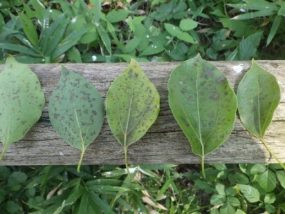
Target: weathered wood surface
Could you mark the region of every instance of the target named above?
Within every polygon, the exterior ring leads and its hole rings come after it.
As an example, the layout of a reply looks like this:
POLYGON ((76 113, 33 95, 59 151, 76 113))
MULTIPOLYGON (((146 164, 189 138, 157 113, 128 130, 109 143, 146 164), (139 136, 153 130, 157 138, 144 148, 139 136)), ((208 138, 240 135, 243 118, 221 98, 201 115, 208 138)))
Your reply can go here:
MULTIPOLYGON (((161 110, 158 119, 142 140, 129 147, 129 158, 131 163, 174 163, 178 164, 193 163, 198 163, 199 159, 191 153, 190 147, 170 112, 167 100, 167 83, 171 70, 177 66, 177 63, 141 63, 142 67, 151 80, 155 83, 161 96, 161 110)), ((79 151, 64 143, 54 131, 49 121, 47 108, 45 108, 42 118, 21 142, 11 145, 4 159, 0 161, 0 165, 46 165, 51 164, 55 165, 72 164, 77 164, 80 155, 79 151)), ((262 144, 251 137, 242 127, 237 119, 234 131, 233 131, 229 140, 221 147, 206 157, 206 162, 211 163, 256 163, 275 162, 269 156, 262 144)), ((259 61, 260 64, 274 74, 277 78, 281 87, 282 95, 281 102, 276 112, 272 123, 266 135, 266 140, 277 157, 285 163, 285 61, 259 61)), ((84 164, 123 164, 123 152, 120 146, 113 137, 105 120, 104 128, 96 141, 90 146, 86 153, 84 160, 84 164)), ((64 64, 69 69, 80 72, 93 83, 104 96, 110 84, 116 76, 126 68, 127 64, 122 63, 118 64, 64 64)), ((40 64, 38 65, 31 65, 32 69, 37 73, 43 86, 47 102, 51 93, 55 87, 59 79, 60 71, 62 64, 50 64, 48 65, 40 64)), ((222 71, 223 71, 232 84, 236 87, 242 76, 249 67, 251 62, 211 62, 222 71)), ((4 66, 0 66, 1 71, 4 66)))

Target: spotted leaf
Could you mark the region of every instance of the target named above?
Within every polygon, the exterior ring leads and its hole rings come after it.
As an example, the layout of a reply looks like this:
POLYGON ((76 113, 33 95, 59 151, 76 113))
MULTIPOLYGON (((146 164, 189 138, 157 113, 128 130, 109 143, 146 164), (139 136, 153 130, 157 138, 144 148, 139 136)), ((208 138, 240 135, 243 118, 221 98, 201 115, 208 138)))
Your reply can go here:
POLYGON ((238 104, 238 109, 240 118, 244 126, 250 133, 258 138, 263 138, 264 134, 272 119, 274 112, 278 105, 280 101, 280 89, 276 79, 273 75, 269 73, 258 65, 254 60, 250 69, 244 76, 239 84, 237 92, 238 104))
POLYGON ((40 118, 45 101, 43 92, 38 78, 30 69, 27 65, 18 63, 14 58, 11 57, 7 59, 4 70, 0 74, 0 100, 1 98, 0 107, 0 140, 3 145, 2 152, 0 159, 2 158, 9 145, 23 138, 30 129, 40 118))
POLYGON ((58 85, 51 95, 49 102, 49 115, 52 125, 56 131, 64 140, 68 144, 75 148, 81 150, 81 157, 78 166, 78 171, 79 171, 83 156, 87 148, 95 139, 98 135, 102 127, 104 118, 104 109, 103 100, 96 88, 81 75, 63 68, 62 67, 61 77, 58 85))
POLYGON ((177 122, 190 143, 194 153, 202 157, 202 167, 204 160, 204 156, 214 150, 219 146, 224 143, 229 136, 233 128, 237 106, 236 97, 225 76, 216 68, 211 64, 205 61, 199 56, 200 55, 184 62, 174 70, 171 74, 168 85, 169 95, 169 104, 172 112, 177 122))
POLYGON ((155 121, 158 115, 160 100, 159 95, 155 87, 145 74, 137 63, 133 59, 128 67, 121 75, 116 78, 109 88, 106 99, 106 112, 109 125, 113 134, 119 143, 126 149, 130 145, 138 141, 142 137, 144 136, 147 131, 155 121))

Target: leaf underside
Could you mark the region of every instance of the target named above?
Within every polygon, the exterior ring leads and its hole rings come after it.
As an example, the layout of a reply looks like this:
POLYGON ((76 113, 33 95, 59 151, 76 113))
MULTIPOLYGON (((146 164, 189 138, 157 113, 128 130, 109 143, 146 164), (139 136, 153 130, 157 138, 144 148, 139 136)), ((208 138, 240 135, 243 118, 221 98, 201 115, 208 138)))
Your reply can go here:
POLYGON ((250 69, 244 76, 240 82, 238 88, 237 92, 238 104, 238 109, 240 118, 245 128, 253 135, 259 138, 263 138, 265 132, 272 120, 273 114, 278 105, 280 101, 280 89, 276 79, 273 75, 269 73, 258 65, 254 60, 250 69))
POLYGON ((137 63, 133 59, 128 67, 121 75, 117 77, 111 85, 108 91, 106 101, 106 112, 109 125, 113 134, 119 143, 125 146, 129 146, 139 140, 147 131, 155 121, 159 112, 160 100, 159 95, 154 85, 150 81, 137 63))
POLYGON ((209 153, 225 142, 225 141, 229 136, 233 128, 237 106, 236 97, 226 78, 219 70, 209 63, 205 61, 198 55, 196 57, 184 62, 173 71, 169 80, 168 86, 169 94, 169 104, 172 112, 177 122, 191 145, 193 153, 194 153, 202 157, 206 154, 209 153))
POLYGON ((6 146, 19 140, 23 138, 30 129, 39 119, 42 113, 45 102, 44 94, 41 87, 38 77, 33 73, 27 65, 21 64, 17 62, 13 57, 9 57, 6 62, 4 70, 0 74, 0 100, 1 98, 0 107, 0 141, 6 146))
POLYGON ((73 147, 84 151, 88 145, 92 143, 98 135, 102 127, 104 118, 104 109, 103 100, 96 88, 81 75, 63 68, 61 73, 61 77, 58 85, 51 95, 49 102, 49 115, 52 125, 58 134, 63 138, 65 142, 73 147))

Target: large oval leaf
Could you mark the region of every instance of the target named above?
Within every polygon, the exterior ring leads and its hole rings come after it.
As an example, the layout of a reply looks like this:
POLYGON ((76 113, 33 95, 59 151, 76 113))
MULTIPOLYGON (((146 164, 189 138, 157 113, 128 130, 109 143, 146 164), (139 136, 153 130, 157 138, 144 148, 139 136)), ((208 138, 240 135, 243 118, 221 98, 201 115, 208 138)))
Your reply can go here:
POLYGON ((263 138, 264 134, 272 119, 273 114, 280 101, 280 89, 276 79, 273 75, 269 73, 265 70, 260 67, 257 63, 253 61, 250 69, 244 76, 240 82, 237 90, 238 106, 239 115, 242 122, 246 129, 253 135, 259 138, 263 138))
POLYGON ((0 100, 1 98, 0 107, 0 140, 3 144, 2 155, 1 153, 0 160, 7 149, 9 144, 13 143, 23 138, 30 129, 40 118, 45 101, 43 92, 38 78, 30 69, 27 65, 18 63, 13 57, 8 58, 4 70, 0 74, 0 100))
POLYGON ((93 142, 98 135, 102 127, 104 118, 104 106, 103 99, 94 86, 81 75, 77 73, 69 71, 63 67, 59 84, 50 97, 48 109, 49 109, 49 115, 52 125, 57 132, 64 140, 67 143, 73 147, 81 150, 81 157, 78 166, 78 172, 79 170, 83 156, 89 144, 93 142))
POLYGON ((121 75, 116 78, 109 88, 106 99, 106 112, 109 125, 113 134, 117 140, 124 148, 126 156, 126 148, 140 139, 144 135, 154 122, 158 116, 160 103, 159 95, 154 85, 150 81, 136 62, 132 60, 129 66, 121 75))
POLYGON ((219 145, 223 144, 230 134, 233 128, 237 106, 236 97, 226 78, 219 70, 209 63, 205 61, 198 55, 196 57, 184 62, 174 70, 171 74, 168 85, 169 95, 169 104, 172 112, 177 122, 191 144, 193 153, 194 153, 202 157, 202 167, 203 165, 203 159, 206 154, 216 149, 219 145))

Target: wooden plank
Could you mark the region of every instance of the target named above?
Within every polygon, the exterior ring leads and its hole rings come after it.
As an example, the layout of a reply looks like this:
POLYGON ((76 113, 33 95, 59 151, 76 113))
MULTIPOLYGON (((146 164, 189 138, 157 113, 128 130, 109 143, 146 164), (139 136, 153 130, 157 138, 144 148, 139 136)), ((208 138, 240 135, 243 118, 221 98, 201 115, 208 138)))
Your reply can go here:
MULTIPOLYGON (((167 83, 171 70, 177 66, 177 63, 141 63, 142 67, 151 80, 155 83, 161 96, 161 109, 159 118, 143 139, 129 147, 129 158, 131 163, 173 163, 177 164, 194 163, 198 163, 199 159, 191 153, 190 147, 170 112, 167 100, 167 83)), ((0 161, 0 165, 45 165, 49 164, 58 165, 66 165, 77 164, 79 157, 79 151, 65 144, 54 131, 51 126, 48 117, 47 108, 45 108, 42 118, 21 142, 11 145, 6 155, 4 160, 0 161)), ((257 163, 274 162, 274 160, 270 159, 264 147, 257 141, 250 137, 248 133, 243 129, 238 119, 235 128, 226 144, 205 158, 207 163, 257 163)), ((285 162, 285 61, 258 61, 261 65, 276 76, 279 82, 282 92, 282 98, 279 106, 265 138, 273 151, 279 159, 285 162)), ((123 164, 123 151, 112 135, 105 120, 103 129, 100 135, 94 143, 88 149, 84 160, 84 164, 123 164)), ((122 71, 126 68, 127 64, 120 63, 118 64, 63 64, 69 69, 80 72, 93 83, 104 96, 112 80, 122 71)), ((30 66, 36 72, 40 79, 45 92, 47 102, 59 79, 59 74, 62 64, 39 64, 30 66)), ((223 71, 232 84, 236 86, 244 73, 249 68, 250 62, 211 62, 222 71, 223 71)), ((0 68, 2 70, 3 64, 0 68)))

